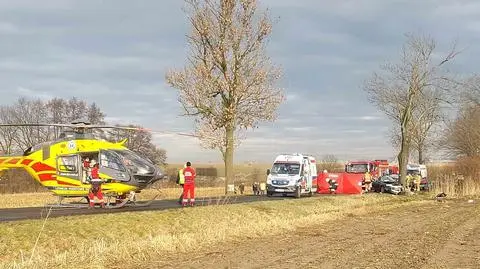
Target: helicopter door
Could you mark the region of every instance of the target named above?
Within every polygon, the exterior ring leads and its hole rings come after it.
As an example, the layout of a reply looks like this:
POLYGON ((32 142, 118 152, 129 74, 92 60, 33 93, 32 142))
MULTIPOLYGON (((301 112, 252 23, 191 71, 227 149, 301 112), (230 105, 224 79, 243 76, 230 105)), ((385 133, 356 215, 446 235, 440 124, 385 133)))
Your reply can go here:
POLYGON ((80 156, 76 154, 71 154, 69 155, 61 155, 57 156, 56 160, 57 168, 57 175, 73 179, 79 180, 80 178, 80 156))
POLYGON ((121 156, 114 152, 109 150, 100 150, 100 158, 99 173, 105 174, 109 176, 113 179, 117 181, 130 181, 130 176, 124 164, 123 164, 121 156))

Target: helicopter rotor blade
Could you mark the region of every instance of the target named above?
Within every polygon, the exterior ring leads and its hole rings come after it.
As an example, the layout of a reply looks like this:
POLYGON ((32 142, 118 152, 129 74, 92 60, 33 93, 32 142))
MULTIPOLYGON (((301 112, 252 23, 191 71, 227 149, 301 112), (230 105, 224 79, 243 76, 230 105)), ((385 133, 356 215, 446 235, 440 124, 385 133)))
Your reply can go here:
POLYGON ((155 130, 147 128, 128 126, 103 125, 92 125, 80 123, 78 124, 71 124, 49 123, 22 123, 20 124, 0 124, 0 127, 20 127, 24 126, 29 127, 39 127, 48 126, 63 127, 83 129, 117 129, 122 130, 143 131, 161 134, 167 134, 183 136, 192 137, 198 137, 197 135, 189 133, 182 132, 168 131, 155 130))
POLYGON ((154 130, 150 128, 139 127, 127 126, 104 125, 103 125, 84 125, 86 126, 82 126, 82 128, 88 128, 109 129, 129 130, 136 131, 141 131, 160 134, 169 134, 182 136, 193 137, 198 137, 197 135, 188 133, 172 131, 158 130, 154 130))
POLYGON ((198 136, 194 134, 181 132, 166 131, 152 130, 148 130, 152 133, 163 134, 167 134, 183 136, 192 137, 198 138, 198 136))
POLYGON ((145 130, 145 128, 122 126, 95 125, 83 124, 66 124, 44 123, 21 123, 19 124, 0 124, 0 127, 23 127, 21 126, 30 127, 39 127, 48 126, 63 127, 78 128, 91 129, 95 128, 99 129, 106 128, 116 129, 135 130, 145 130))
POLYGON ((0 127, 38 127, 47 126, 66 127, 71 127, 76 125, 67 124, 63 124, 41 123, 21 123, 19 124, 0 124, 0 127))
POLYGON ((156 130, 149 128, 138 127, 122 126, 113 126, 101 125, 103 126, 97 125, 89 125, 91 126, 86 126, 86 128, 106 128, 117 129, 126 130, 143 131, 152 133, 163 134, 168 134, 184 136, 193 137, 198 137, 197 135, 189 133, 173 131, 157 130, 156 130))
MULTIPOLYGON (((105 125, 83 125, 79 128, 86 128, 91 129, 95 128, 100 129, 117 129, 130 130, 145 131, 149 130, 147 128, 137 127, 127 126, 123 126, 105 125)), ((78 125, 74 125, 74 127, 78 127, 78 125)))

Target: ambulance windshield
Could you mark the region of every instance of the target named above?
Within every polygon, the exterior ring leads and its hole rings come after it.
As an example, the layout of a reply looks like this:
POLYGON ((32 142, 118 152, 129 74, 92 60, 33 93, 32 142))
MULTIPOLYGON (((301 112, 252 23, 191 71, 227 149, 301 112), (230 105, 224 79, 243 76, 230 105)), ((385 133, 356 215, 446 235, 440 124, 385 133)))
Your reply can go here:
POLYGON ((279 174, 298 175, 300 172, 300 163, 292 162, 281 162, 283 163, 278 162, 276 163, 274 163, 272 168, 271 170, 271 174, 279 174))

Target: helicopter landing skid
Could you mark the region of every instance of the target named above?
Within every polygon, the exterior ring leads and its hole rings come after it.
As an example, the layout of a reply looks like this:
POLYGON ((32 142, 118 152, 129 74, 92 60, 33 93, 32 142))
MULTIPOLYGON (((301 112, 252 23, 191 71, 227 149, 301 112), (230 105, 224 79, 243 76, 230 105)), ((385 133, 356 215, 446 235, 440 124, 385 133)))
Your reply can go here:
POLYGON ((155 201, 159 194, 154 197, 153 199, 147 201, 141 202, 136 201, 136 196, 135 192, 131 192, 129 196, 121 201, 120 203, 116 203, 113 205, 109 203, 111 202, 107 202, 106 208, 112 209, 126 207, 126 206, 131 207, 145 207, 150 205, 154 201, 155 201))
POLYGON ((60 196, 57 196, 57 203, 53 204, 45 204, 45 207, 56 208, 87 208, 88 206, 88 204, 76 203, 63 203, 64 197, 60 196))
POLYGON ((125 206, 129 201, 128 197, 127 199, 124 199, 121 203, 109 204, 106 205, 105 208, 110 209, 120 208, 125 206))
POLYGON ((128 206, 137 207, 145 207, 151 205, 156 199, 160 194, 156 195, 153 199, 146 201, 141 202, 135 201, 131 204, 126 205, 128 206))
MULTIPOLYGON (((140 202, 136 201, 135 193, 131 193, 127 198, 121 200, 121 202, 117 203, 110 203, 109 199, 107 197, 107 202, 105 206, 106 209, 115 209, 125 207, 145 207, 151 205, 156 199, 159 195, 159 194, 154 197, 153 199, 146 201, 144 201, 140 202)), ((57 203, 53 204, 48 204, 44 205, 47 207, 56 208, 77 208, 75 209, 87 208, 89 207, 87 199, 87 204, 81 203, 62 203, 63 197, 59 197, 57 203)))
POLYGON ((58 208, 88 208, 88 204, 81 204, 67 203, 65 204, 46 204, 45 207, 58 208))

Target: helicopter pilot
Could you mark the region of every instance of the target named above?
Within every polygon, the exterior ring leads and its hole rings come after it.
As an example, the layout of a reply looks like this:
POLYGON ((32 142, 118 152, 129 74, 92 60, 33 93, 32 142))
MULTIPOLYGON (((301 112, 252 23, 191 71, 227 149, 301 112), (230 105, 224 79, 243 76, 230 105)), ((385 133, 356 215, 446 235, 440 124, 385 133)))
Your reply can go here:
POLYGON ((102 208, 105 208, 105 202, 104 202, 102 190, 101 185, 103 181, 99 176, 99 165, 93 158, 90 163, 91 171, 91 181, 90 179, 91 187, 88 195, 89 199, 89 208, 93 208, 94 206, 94 198, 95 196, 99 199, 102 208))

